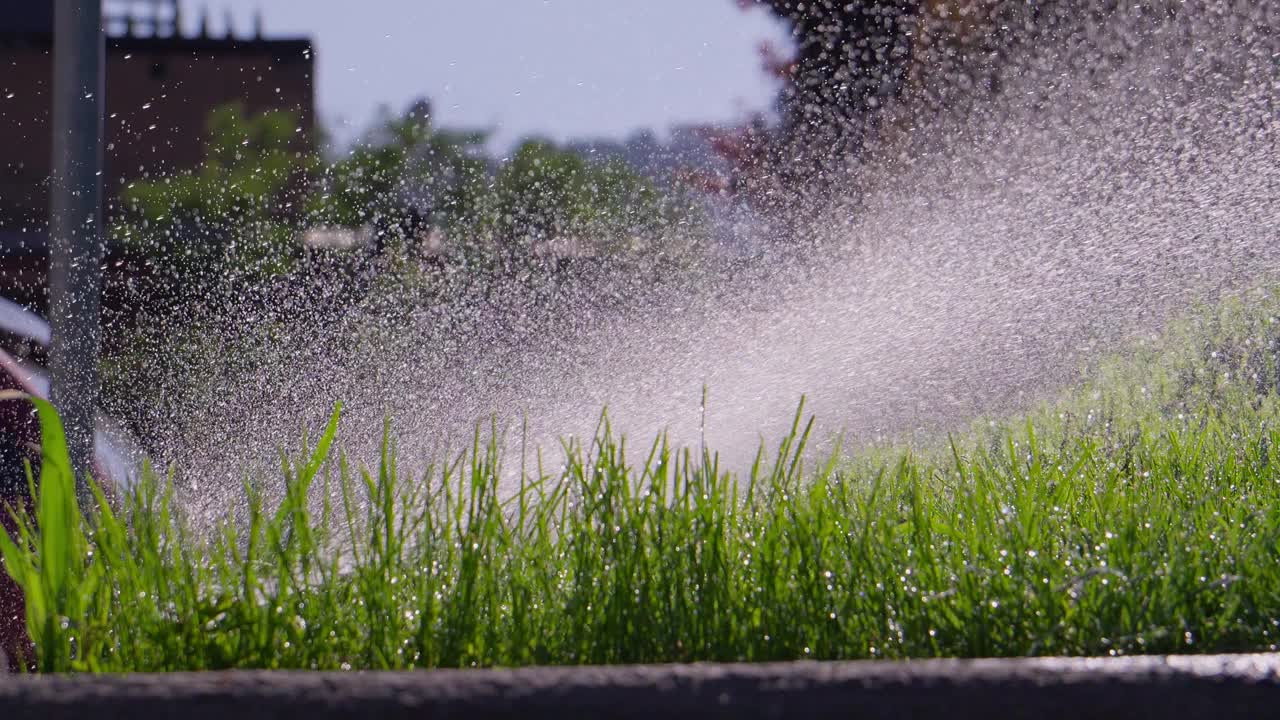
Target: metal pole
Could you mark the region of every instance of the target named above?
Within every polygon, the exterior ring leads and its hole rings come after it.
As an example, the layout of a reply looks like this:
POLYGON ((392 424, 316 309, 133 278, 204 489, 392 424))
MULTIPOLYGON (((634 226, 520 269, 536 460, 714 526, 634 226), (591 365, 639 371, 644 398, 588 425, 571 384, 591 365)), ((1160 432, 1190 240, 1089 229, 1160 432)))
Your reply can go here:
POLYGON ((102 255, 102 172, 103 162, 104 44, 101 0, 55 0, 52 171, 50 206, 50 255, 49 314, 52 336, 49 358, 51 400, 63 417, 72 464, 80 476, 91 467, 98 384, 99 323, 102 255))

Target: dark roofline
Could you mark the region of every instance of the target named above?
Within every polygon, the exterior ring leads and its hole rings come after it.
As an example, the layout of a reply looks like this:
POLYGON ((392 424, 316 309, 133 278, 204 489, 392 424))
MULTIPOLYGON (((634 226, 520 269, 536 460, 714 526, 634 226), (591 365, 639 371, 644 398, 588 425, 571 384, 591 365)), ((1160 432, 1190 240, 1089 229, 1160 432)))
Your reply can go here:
POLYGON ((220 53, 245 52, 250 53, 274 52, 284 55, 301 55, 314 53, 311 39, 304 37, 274 38, 228 38, 188 36, 153 37, 121 36, 107 38, 107 49, 131 52, 187 52, 216 51, 220 53))
MULTIPOLYGON (((106 49, 127 52, 186 52, 253 53, 274 52, 284 56, 291 55, 300 56, 314 53, 312 41, 305 37, 263 38, 241 38, 186 36, 108 36, 106 40, 106 49)), ((15 41, 27 45, 51 48, 53 43, 52 33, 0 33, 0 44, 15 41)))

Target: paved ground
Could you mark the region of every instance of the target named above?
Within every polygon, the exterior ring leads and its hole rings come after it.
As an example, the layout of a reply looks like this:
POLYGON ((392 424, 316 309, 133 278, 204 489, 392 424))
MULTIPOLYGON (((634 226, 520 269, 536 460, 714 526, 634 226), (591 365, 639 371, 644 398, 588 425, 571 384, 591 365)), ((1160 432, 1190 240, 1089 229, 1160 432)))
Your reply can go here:
POLYGON ((319 720, 330 718, 631 718, 895 718, 1109 718, 1260 718, 1280 715, 1280 654, 1173 658, 929 661, 909 663, 796 663, 753 665, 703 665, 386 673, 279 673, 257 672, 91 677, 0 677, 0 718, 85 719, 91 720, 169 718, 185 720, 292 718, 319 720))

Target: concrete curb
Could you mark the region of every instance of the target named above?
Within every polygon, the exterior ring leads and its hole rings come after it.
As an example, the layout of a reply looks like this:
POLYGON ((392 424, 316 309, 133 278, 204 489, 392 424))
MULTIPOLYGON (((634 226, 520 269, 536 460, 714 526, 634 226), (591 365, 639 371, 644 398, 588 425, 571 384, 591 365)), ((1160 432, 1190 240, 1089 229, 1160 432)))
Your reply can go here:
POLYGON ((567 718, 806 718, 1030 718, 1258 718, 1280 713, 1280 654, 1099 659, 954 660, 908 662, 784 663, 749 665, 676 665, 379 673, 240 672, 113 676, 0 677, 0 717, 91 720, 178 718, 182 720, 378 718, 512 718, 560 720, 567 718))

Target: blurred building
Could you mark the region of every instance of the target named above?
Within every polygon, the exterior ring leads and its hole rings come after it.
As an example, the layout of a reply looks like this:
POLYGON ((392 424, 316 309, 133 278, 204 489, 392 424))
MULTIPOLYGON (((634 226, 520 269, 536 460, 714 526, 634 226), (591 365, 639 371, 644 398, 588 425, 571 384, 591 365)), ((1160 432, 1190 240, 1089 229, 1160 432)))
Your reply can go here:
MULTIPOLYGON (((297 113, 300 144, 309 143, 314 121, 314 51, 309 38, 264 38, 260 15, 243 31, 232 32, 233 18, 226 16, 220 32, 213 32, 207 12, 198 18, 185 18, 180 0, 104 0, 104 23, 106 32, 104 197, 108 219, 115 210, 120 189, 130 181, 193 168, 201 163, 209 111, 229 103, 239 103, 248 111, 284 110, 297 113)), ((46 234, 51 148, 53 0, 0 0, 0 294, 38 305, 43 297, 47 259, 46 234)))

